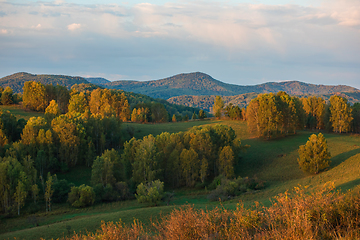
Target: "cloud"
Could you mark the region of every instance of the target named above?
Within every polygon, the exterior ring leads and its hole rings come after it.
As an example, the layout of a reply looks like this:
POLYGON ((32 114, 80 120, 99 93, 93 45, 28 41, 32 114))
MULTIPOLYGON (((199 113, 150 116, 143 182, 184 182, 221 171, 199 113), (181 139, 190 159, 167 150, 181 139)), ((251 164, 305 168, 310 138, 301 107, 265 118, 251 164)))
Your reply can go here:
POLYGON ((77 30, 81 28, 81 24, 73 23, 71 24, 70 24, 67 26, 68 30, 73 31, 77 30))
POLYGON ((222 80, 221 73, 232 79, 243 79, 247 80, 262 79, 274 80, 285 79, 327 79, 343 76, 347 79, 359 79, 360 75, 356 67, 360 65, 360 46, 357 41, 360 37, 360 0, 328 0, 312 6, 291 4, 283 5, 253 4, 249 3, 229 4, 220 2, 188 1, 174 1, 159 5, 146 3, 138 4, 76 4, 65 1, 48 2, 40 1, 14 4, 9 1, 0 3, 0 34, 7 34, 12 37, 0 38, 0 59, 12 58, 16 56, 29 57, 37 56, 40 65, 58 68, 75 69, 81 73, 103 73, 108 72, 106 76, 118 74, 133 79, 144 76, 154 79, 181 72, 200 71, 219 74, 215 76, 222 80), (322 75, 318 72, 323 71, 327 73, 322 75))

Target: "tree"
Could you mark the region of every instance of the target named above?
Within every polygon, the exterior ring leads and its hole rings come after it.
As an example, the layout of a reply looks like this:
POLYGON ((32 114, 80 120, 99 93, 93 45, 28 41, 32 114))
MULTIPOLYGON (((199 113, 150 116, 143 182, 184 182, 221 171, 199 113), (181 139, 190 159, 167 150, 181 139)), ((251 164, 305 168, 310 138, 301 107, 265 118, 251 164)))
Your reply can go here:
POLYGON ((136 150, 135 157, 133 164, 132 163, 133 169, 133 177, 135 182, 140 183, 145 183, 150 182, 154 180, 158 171, 158 156, 157 149, 153 135, 148 135, 143 138, 136 150))
POLYGON ((232 146, 226 146, 222 148, 219 155, 219 173, 228 179, 232 178, 234 175, 234 153, 231 147, 232 146))
POLYGON ((319 133, 318 136, 314 134, 309 137, 309 139, 305 145, 301 145, 298 150, 299 154, 298 162, 300 167, 303 171, 308 173, 315 174, 329 166, 331 156, 328 150, 327 142, 322 133, 319 133))
POLYGON ((167 122, 168 120, 168 113, 163 104, 159 103, 153 103, 151 107, 152 118, 152 122, 160 123, 161 122, 167 122))
POLYGON ((195 112, 194 112, 192 116, 192 120, 196 120, 197 118, 197 116, 195 112))
POLYGON ((352 114, 352 109, 346 98, 343 98, 339 96, 333 95, 330 99, 330 121, 332 125, 333 131, 336 132, 342 133, 343 132, 349 132, 351 128, 351 122, 353 119, 351 112, 352 114))
POLYGON ((37 111, 44 111, 47 105, 46 102, 46 90, 44 85, 39 82, 31 81, 29 81, 24 83, 23 92, 23 105, 27 108, 37 111))
POLYGON ((220 96, 216 96, 213 107, 213 112, 215 116, 215 117, 220 118, 221 118, 223 109, 224 107, 224 103, 221 97, 220 96))
POLYGON ((4 105, 9 105, 13 103, 13 91, 8 85, 3 92, 1 94, 1 103, 4 105))
POLYGON ((46 202, 46 212, 51 211, 51 198, 54 192, 53 187, 53 176, 50 175, 50 173, 48 173, 48 177, 46 182, 45 185, 46 185, 44 197, 46 202))
POLYGON ((172 117, 172 122, 177 122, 176 115, 174 113, 172 117))
POLYGON ((139 203, 148 203, 152 205, 158 205, 163 197, 164 191, 164 183, 159 180, 157 180, 144 184, 145 183, 140 183, 137 187, 136 193, 135 196, 137 199, 139 203))
POLYGON ((324 116, 325 104, 325 100, 324 100, 320 97, 313 96, 313 97, 306 98, 302 98, 303 106, 305 112, 308 116, 307 121, 307 127, 312 129, 316 128, 321 130, 324 126, 324 122, 323 120, 324 116))
POLYGON ((25 189, 25 184, 20 180, 18 180, 18 186, 17 184, 16 190, 14 196, 15 201, 17 205, 18 213, 19 216, 20 214, 20 209, 23 205, 24 206, 27 194, 26 187, 25 189))
POLYGON ((93 204, 95 201, 95 193, 92 187, 88 186, 87 186, 83 184, 84 185, 82 185, 78 187, 73 186, 71 189, 71 190, 68 195, 68 202, 74 207, 84 207, 93 205, 93 204))
POLYGON ((51 100, 48 106, 45 110, 45 117, 50 123, 52 119, 53 119, 61 114, 60 109, 58 105, 55 100, 51 100))
POLYGON ((83 114, 87 110, 89 109, 87 102, 87 100, 85 94, 82 92, 78 93, 73 93, 69 101, 68 110, 70 112, 75 112, 83 114))
POLYGON ((185 179, 186 183, 186 186, 191 187, 195 186, 196 182, 199 178, 201 168, 200 163, 201 165, 198 155, 194 149, 190 148, 190 150, 184 149, 182 151, 180 155, 181 167, 183 171, 183 175, 185 179))
POLYGON ((199 113, 198 117, 199 115, 199 119, 203 119, 207 117, 205 111, 204 110, 200 110, 199 113))

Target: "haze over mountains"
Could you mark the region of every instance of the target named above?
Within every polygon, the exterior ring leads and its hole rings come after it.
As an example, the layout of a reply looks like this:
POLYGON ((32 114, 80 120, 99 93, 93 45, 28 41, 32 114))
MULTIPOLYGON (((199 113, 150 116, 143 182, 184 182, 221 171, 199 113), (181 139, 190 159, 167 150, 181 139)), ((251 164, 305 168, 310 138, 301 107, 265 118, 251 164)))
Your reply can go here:
POLYGON ((37 75, 21 72, 4 77, 0 79, 0 86, 4 87, 9 86, 17 93, 22 92, 22 88, 25 81, 39 81, 44 84, 57 84, 65 86, 70 89, 74 84, 87 83, 91 83, 105 88, 114 89, 120 89, 128 92, 132 92, 146 95, 151 97, 164 99, 171 103, 179 104, 192 107, 198 107, 209 111, 214 101, 214 96, 218 95, 223 96, 225 104, 232 103, 241 107, 245 107, 248 103, 260 93, 264 93, 284 91, 291 95, 303 96, 308 95, 317 95, 327 99, 333 94, 338 94, 348 98, 351 103, 360 102, 360 90, 353 87, 342 85, 330 86, 332 85, 316 85, 297 81, 271 82, 257 85, 247 86, 243 86, 225 83, 215 79, 208 75, 200 72, 178 74, 164 79, 147 81, 121 80, 112 82, 103 78, 91 78, 75 77, 60 75, 37 75))

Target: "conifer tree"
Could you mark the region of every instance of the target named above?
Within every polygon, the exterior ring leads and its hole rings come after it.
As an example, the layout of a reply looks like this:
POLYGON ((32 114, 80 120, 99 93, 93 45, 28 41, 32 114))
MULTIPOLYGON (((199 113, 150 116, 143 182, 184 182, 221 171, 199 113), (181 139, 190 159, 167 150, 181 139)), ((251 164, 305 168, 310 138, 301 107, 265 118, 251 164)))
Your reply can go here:
POLYGON ((328 150, 327 142, 322 133, 319 133, 318 136, 314 134, 309 137, 309 139, 305 145, 301 145, 298 150, 299 154, 298 162, 300 167, 303 171, 308 173, 315 174, 319 173, 319 171, 324 169, 330 165, 330 160, 331 156, 328 150))

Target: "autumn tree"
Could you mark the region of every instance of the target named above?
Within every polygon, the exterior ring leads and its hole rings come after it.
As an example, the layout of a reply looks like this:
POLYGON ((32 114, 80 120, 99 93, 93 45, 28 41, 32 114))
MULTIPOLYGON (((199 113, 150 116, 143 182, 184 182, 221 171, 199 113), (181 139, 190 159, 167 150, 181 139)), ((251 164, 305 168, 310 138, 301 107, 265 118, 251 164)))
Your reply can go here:
POLYGON ((53 119, 61 114, 60 109, 58 105, 55 100, 51 100, 48 106, 45 110, 45 117, 49 123, 50 121, 51 123, 52 119, 53 119))
POLYGON ((8 85, 1 94, 1 101, 2 105, 9 105, 13 103, 13 91, 8 85))
POLYGON ((340 133, 345 132, 349 132, 351 128, 351 121, 353 120, 352 113, 352 109, 347 101, 347 99, 339 96, 333 95, 330 99, 330 121, 334 132, 338 132, 340 133))
POLYGON ((37 111, 44 111, 47 105, 46 98, 46 90, 44 85, 39 82, 31 81, 29 81, 24 83, 23 92, 23 103, 24 107, 37 111))
POLYGON ((325 100, 320 97, 312 96, 313 97, 303 98, 301 99, 303 104, 303 108, 308 117, 307 118, 307 127, 313 129, 323 129, 324 127, 324 123, 323 118, 324 120, 325 106, 325 100))
POLYGON ((301 145, 298 150, 299 154, 298 162, 301 169, 305 172, 311 173, 312 174, 316 174, 330 165, 330 160, 331 156, 328 150, 327 142, 322 133, 317 134, 319 135, 312 134, 309 139, 305 145, 301 145))
POLYGON ((77 93, 79 92, 73 92, 69 101, 68 110, 70 112, 74 112, 82 114, 84 113, 89 109, 86 96, 85 95, 83 92, 77 93))
POLYGON ((220 96, 216 96, 213 107, 213 112, 216 118, 221 118, 224 106, 224 103, 221 97, 220 96))
POLYGON ((198 115, 199 119, 203 119, 207 117, 205 111, 204 110, 200 110, 198 115))

